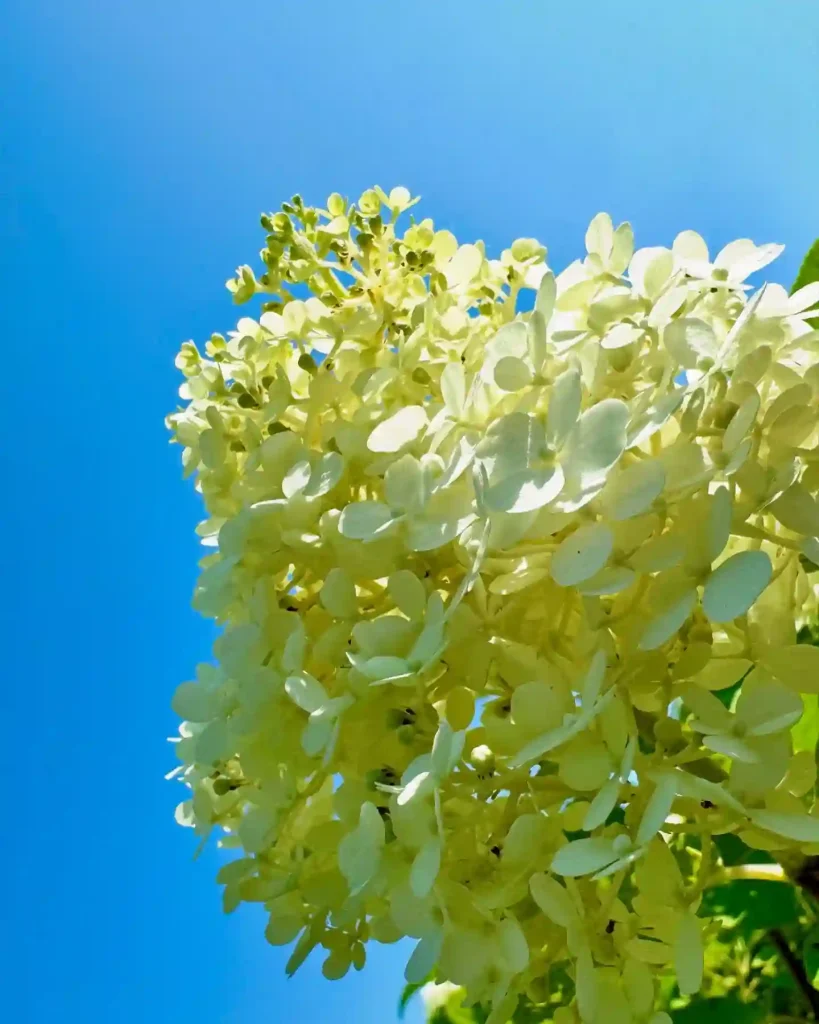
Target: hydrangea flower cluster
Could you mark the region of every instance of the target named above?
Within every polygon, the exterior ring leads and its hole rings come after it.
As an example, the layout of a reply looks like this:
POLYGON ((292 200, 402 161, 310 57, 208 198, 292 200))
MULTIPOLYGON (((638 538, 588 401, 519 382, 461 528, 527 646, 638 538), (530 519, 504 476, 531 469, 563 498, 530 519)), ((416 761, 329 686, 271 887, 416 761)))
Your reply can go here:
POLYGON ((792 728, 803 713, 803 694, 819 694, 819 649, 797 643, 797 630, 818 611, 811 574, 819 565, 819 331, 811 330, 819 284, 790 295, 774 284, 752 294, 745 279, 775 258, 782 247, 736 240, 712 258, 700 235, 684 230, 670 246, 634 250, 632 228, 600 213, 587 228, 585 257, 555 276, 539 243, 520 238, 496 260, 425 219, 398 231, 398 218, 416 202, 405 188, 375 189, 351 205, 335 193, 320 210, 295 199, 261 221, 268 232, 261 276, 242 266, 228 285, 238 303, 260 296, 261 314, 198 349, 186 342, 178 358, 185 405, 168 420, 208 512, 197 530, 207 548, 194 606, 223 626, 210 663, 176 691, 178 775, 191 792, 176 817, 239 855, 219 871, 227 911, 244 901, 264 904, 271 944, 294 944, 288 972, 321 946, 326 978, 364 967, 367 943, 415 939, 406 979, 455 983, 503 1024, 522 996, 543 1002, 559 991, 558 1024, 663 1024, 668 1015, 655 1012, 656 976, 668 965, 683 995, 699 990, 703 969, 701 896, 720 868, 714 837, 729 834, 780 859, 819 854, 813 737, 794 752, 792 728))

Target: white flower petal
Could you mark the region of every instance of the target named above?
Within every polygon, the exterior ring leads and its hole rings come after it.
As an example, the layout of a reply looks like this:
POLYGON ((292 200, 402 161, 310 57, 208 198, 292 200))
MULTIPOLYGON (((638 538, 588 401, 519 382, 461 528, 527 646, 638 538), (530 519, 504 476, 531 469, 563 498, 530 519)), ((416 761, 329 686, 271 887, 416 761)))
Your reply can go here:
POLYGON ((732 516, 733 509, 730 492, 727 487, 721 486, 711 495, 708 519, 708 528, 706 540, 706 554, 709 562, 713 562, 721 553, 727 544, 731 534, 732 516))
POLYGON ((747 437, 734 448, 730 458, 723 470, 723 474, 726 478, 731 476, 738 472, 740 468, 744 465, 753 449, 753 437, 747 437))
POLYGON ((611 253, 613 242, 613 226, 611 217, 608 213, 600 212, 592 219, 586 232, 585 239, 586 250, 589 254, 598 256, 604 266, 611 253))
POLYGON ((315 757, 324 750, 331 738, 336 721, 331 717, 325 717, 314 719, 312 715, 301 736, 302 749, 308 756, 315 757))
POLYGON ((778 681, 764 681, 751 686, 749 681, 749 685, 744 686, 736 706, 736 714, 738 719, 744 722, 749 736, 769 735, 774 732, 786 729, 799 720, 803 712, 803 703, 801 697, 786 685, 778 681))
POLYGON ((419 619, 423 617, 427 601, 427 592, 421 580, 411 571, 403 569, 392 574, 388 580, 388 589, 390 596, 400 610, 410 619, 419 619))
POLYGON ((723 449, 730 454, 744 438, 753 425, 760 408, 760 400, 758 394, 754 392, 743 400, 727 427, 723 436, 723 449))
POLYGON ((701 801, 706 799, 718 808, 726 806, 740 815, 747 815, 745 809, 736 798, 720 785, 690 774, 680 769, 676 769, 671 773, 675 781, 677 795, 701 801))
POLYGON ((403 806, 413 800, 422 798, 432 793, 436 786, 437 781, 435 776, 429 771, 423 771, 414 776, 404 787, 396 799, 399 806, 403 806))
POLYGON ((645 855, 645 847, 634 850, 603 868, 593 874, 591 880, 594 881, 611 876, 621 870, 630 866, 645 855))
POLYGON ((516 320, 502 326, 486 345, 484 362, 481 372, 482 379, 487 383, 493 382, 495 366, 505 357, 525 358, 528 351, 528 334, 526 322, 520 320, 516 320))
POLYGON ((536 308, 530 316, 527 326, 527 348, 530 361, 536 372, 540 370, 546 359, 548 350, 547 319, 536 308))
POLYGON ((539 285, 535 303, 535 311, 542 315, 547 324, 551 318, 555 303, 557 291, 556 280, 552 271, 548 271, 542 278, 539 285))
POLYGON ((422 406, 414 405, 405 406, 382 422, 372 431, 368 439, 367 446, 371 452, 380 453, 393 453, 416 440, 427 426, 427 414, 422 406))
POLYGON ((584 712, 589 710, 597 701, 601 691, 607 666, 607 659, 604 650, 597 650, 593 656, 586 672, 580 685, 581 701, 584 712))
POLYGON ((208 688, 198 683, 192 681, 183 683, 177 688, 172 699, 171 705, 176 714, 186 721, 195 722, 206 722, 215 717, 218 712, 221 703, 219 693, 208 688))
POLYGON ((721 701, 710 692, 697 684, 693 683, 683 687, 682 696, 686 705, 708 729, 708 731, 729 733, 734 723, 734 717, 721 701))
POLYGON ((339 869, 350 886, 351 895, 361 891, 374 876, 379 867, 384 839, 384 825, 373 803, 365 802, 362 806, 358 826, 344 837, 338 845, 338 861, 339 869))
POLYGON ((771 647, 764 653, 763 664, 775 677, 795 691, 810 694, 819 693, 819 649, 810 644, 794 644, 781 647, 771 647))
POLYGON ((671 251, 662 247, 651 247, 638 250, 633 256, 628 269, 629 277, 637 291, 649 297, 654 297, 658 295, 673 271, 673 257, 671 251))
POLYGON ((583 829, 590 832, 605 823, 617 804, 621 784, 619 778, 612 778, 603 785, 590 804, 583 822, 583 829))
POLYGON ((713 330, 708 322, 692 317, 673 320, 668 324, 663 333, 663 344, 671 356, 679 366, 688 369, 696 368, 701 357, 713 358, 717 355, 718 344, 713 330))
POLYGON ((728 757, 749 764, 757 764, 760 760, 759 754, 747 743, 742 740, 732 736, 716 734, 705 736, 702 744, 709 749, 728 757))
POLYGON ((436 491, 441 491, 449 487, 467 470, 474 460, 477 444, 474 438, 463 434, 456 440, 447 460, 444 472, 435 483, 436 491))
POLYGON ((316 679, 307 673, 302 673, 301 675, 288 677, 285 682, 285 691, 290 698, 298 707, 307 712, 311 713, 321 707, 328 699, 327 691, 316 679))
POLYGON ((339 532, 348 539, 370 540, 390 526, 394 522, 391 508, 383 503, 372 501, 363 501, 348 505, 343 509, 339 521, 339 532))
POLYGON ((410 886, 415 896, 419 899, 423 899, 431 891, 440 870, 442 851, 442 846, 440 838, 436 836, 428 840, 422 847, 414 859, 410 873, 410 886))
POLYGON ((632 227, 628 222, 622 222, 614 231, 612 248, 609 260, 609 269, 612 274, 622 275, 628 266, 634 251, 634 239, 632 227))
POLYGON ((516 392, 529 385, 533 378, 532 372, 523 360, 515 356, 504 356, 494 366, 494 381, 501 390, 509 392, 516 392))
POLYGON ((692 230, 684 230, 677 235, 672 246, 672 253, 684 267, 692 262, 699 264, 707 264, 709 260, 708 248, 703 238, 696 232, 692 230))
MULTIPOLYGON (((519 923, 512 916, 507 916, 501 922, 498 929, 498 935, 504 967, 513 974, 519 974, 525 970, 529 962, 530 951, 525 935, 519 923)), ((487 1020, 487 1024, 491 1024, 491 1020, 487 1020)), ((506 1020, 506 1013, 502 1018, 506 1020)), ((517 1003, 517 995, 514 999, 517 1003)))
POLYGON ((601 340, 601 347, 605 350, 616 350, 638 342, 645 335, 643 329, 627 323, 620 323, 605 332, 601 340))
POLYGON ((539 735, 557 728, 562 724, 564 717, 573 707, 573 700, 568 690, 564 687, 535 679, 521 684, 514 689, 511 700, 511 712, 513 723, 529 735, 539 735))
POLYGON ((819 281, 815 281, 800 288, 789 297, 787 305, 787 311, 789 315, 795 315, 807 310, 819 303, 819 281))
POLYGON ((347 572, 339 568, 332 568, 327 574, 324 584, 320 592, 320 601, 324 608, 337 618, 351 618, 356 614, 357 604, 355 585, 347 572))
POLYGON ((466 397, 466 389, 465 374, 463 366, 460 362, 448 362, 441 375, 441 393, 448 411, 452 416, 459 417, 464 408, 466 397))
POLYGON ((484 261, 483 255, 478 247, 472 244, 466 244, 459 247, 457 251, 443 268, 443 272, 450 287, 455 288, 461 287, 472 282, 478 276, 484 261))
POLYGON ((340 480, 344 470, 344 459, 338 452, 326 452, 313 468, 308 482, 303 491, 304 498, 314 498, 322 496, 330 491, 340 480))
POLYGON ((551 503, 560 493, 564 484, 564 475, 559 466, 548 466, 541 469, 528 469, 513 474, 490 487, 486 494, 486 503, 490 510, 518 514, 534 511, 551 503))
POLYGON ((645 651, 653 650, 663 645, 680 629, 691 613, 696 603, 697 592, 692 586, 674 595, 673 600, 669 600, 658 614, 651 618, 643 632, 638 645, 640 650, 645 651))
POLYGON ((361 664, 356 666, 366 678, 374 682, 382 682, 403 677, 411 671, 407 660, 396 656, 380 655, 367 659, 361 664))
POLYGON ((629 957, 623 966, 622 977, 623 988, 631 1008, 638 1019, 643 1019, 651 1012, 655 998, 655 987, 653 975, 648 965, 629 957))
POLYGON ((424 477, 424 471, 419 460, 410 454, 406 454, 390 465, 385 474, 384 481, 384 489, 386 500, 393 507, 408 510, 417 510, 423 506, 425 490, 424 477))
POLYGON ((604 482, 606 473, 619 459, 626 447, 626 429, 630 416, 628 405, 617 399, 605 399, 584 412, 580 417, 567 441, 562 461, 567 478, 574 478, 585 488, 604 482))
POLYGON ((285 498, 289 499, 304 490, 310 478, 311 467, 307 460, 303 460, 296 463, 285 475, 282 482, 282 490, 285 498))
POLYGON ((444 546, 463 533, 477 518, 474 513, 465 516, 442 519, 418 519, 410 522, 407 535, 407 541, 409 549, 416 552, 432 551, 444 546))
POLYGON ((449 774, 459 758, 463 748, 464 734, 453 730, 446 720, 442 720, 439 725, 433 741, 430 764, 434 775, 440 780, 444 779, 449 774))
POLYGON ((218 762, 226 756, 230 742, 230 737, 227 724, 223 719, 217 718, 207 724, 204 728, 195 738, 195 759, 199 764, 208 765, 218 762))
POLYGON ((582 392, 581 375, 577 369, 571 368, 561 373, 555 380, 550 392, 546 428, 546 442, 553 450, 559 450, 574 427, 579 415, 582 401, 582 392))
POLYGON ((442 932, 436 932, 422 938, 416 946, 405 967, 404 977, 408 984, 416 985, 421 984, 426 980, 436 965, 440 954, 442 942, 442 932))
POLYGON ((509 762, 510 769, 517 768, 529 761, 537 760, 545 754, 571 739, 582 727, 582 722, 575 717, 565 724, 541 734, 525 745, 509 762))
POLYGON ((629 425, 627 436, 627 448, 639 447, 654 434, 661 429, 679 407, 684 399, 684 390, 679 388, 656 399, 646 411, 635 416, 629 425))
POLYGON ((757 246, 749 239, 738 239, 727 244, 717 255, 714 262, 714 267, 727 269, 729 273, 729 280, 733 283, 741 283, 747 277, 766 266, 780 255, 783 250, 784 246, 773 243, 757 246))
POLYGON ((583 946, 578 952, 576 966, 576 996, 578 1009, 581 1019, 585 1024, 589 1024, 598 1019, 598 989, 597 978, 591 953, 587 946, 583 946))
POLYGON ((819 503, 813 496, 802 484, 797 482, 792 484, 784 493, 771 503, 769 507, 771 512, 781 524, 797 533, 809 536, 819 536, 819 503))
POLYGON ((607 566, 590 578, 577 585, 579 592, 588 596, 604 596, 619 593, 631 586, 637 577, 635 571, 625 566, 607 566))

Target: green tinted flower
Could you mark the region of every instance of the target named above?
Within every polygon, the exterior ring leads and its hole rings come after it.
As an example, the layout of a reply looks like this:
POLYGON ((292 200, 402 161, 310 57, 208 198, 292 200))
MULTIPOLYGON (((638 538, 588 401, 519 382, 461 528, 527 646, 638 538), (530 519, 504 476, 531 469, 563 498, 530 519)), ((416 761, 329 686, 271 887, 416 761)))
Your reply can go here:
POLYGON ((457 998, 489 1006, 491 1024, 503 1024, 525 994, 559 976, 568 1002, 553 1017, 562 1024, 663 1024, 654 1008, 659 979, 672 971, 684 996, 699 989, 703 968, 701 901, 712 836, 731 832, 750 845, 797 854, 819 851, 812 736, 791 737, 807 695, 819 692, 817 649, 797 643, 797 630, 818 612, 812 568, 819 553, 819 373, 811 321, 819 295, 812 284, 789 297, 775 286, 751 296, 745 279, 776 256, 779 247, 732 242, 711 261, 702 238, 684 231, 669 248, 635 249, 631 228, 600 213, 586 231, 586 254, 555 277, 536 241, 519 238, 496 260, 426 220, 401 228, 401 215, 417 201, 402 188, 367 190, 354 205, 335 192, 317 209, 296 198, 265 220, 264 272, 241 267, 229 285, 237 303, 261 294, 264 310, 199 350, 187 342, 178 356, 183 407, 167 419, 206 508, 198 532, 206 549, 194 604, 221 626, 211 665, 176 691, 178 777, 189 790, 176 819, 238 854, 220 873, 227 911, 244 901, 264 904, 271 944, 295 943, 289 972, 321 945, 328 979, 365 965, 367 941, 416 940, 406 978, 458 985, 457 998))

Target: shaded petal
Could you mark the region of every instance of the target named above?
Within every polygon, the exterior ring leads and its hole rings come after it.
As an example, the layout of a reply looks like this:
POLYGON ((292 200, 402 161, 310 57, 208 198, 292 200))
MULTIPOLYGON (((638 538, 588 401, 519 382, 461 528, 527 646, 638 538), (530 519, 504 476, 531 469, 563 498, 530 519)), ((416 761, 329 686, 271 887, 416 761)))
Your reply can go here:
POLYGON ((649 842, 661 829, 666 819, 671 812, 676 795, 676 782, 671 774, 663 774, 656 781, 654 791, 648 801, 636 835, 636 842, 640 847, 649 842))
POLYGON ((648 459, 636 463, 610 477, 600 497, 600 502, 604 515, 609 519, 620 521, 640 515, 647 511, 655 500, 663 491, 666 474, 664 465, 657 459, 648 459))
POLYGON ((704 966, 704 955, 701 928, 693 911, 688 911, 681 916, 674 946, 674 961, 678 984, 681 994, 688 996, 693 995, 701 988, 704 966))
POLYGON ((533 875, 529 881, 530 893, 541 910, 553 921, 562 927, 566 927, 577 918, 577 913, 567 889, 546 873, 541 872, 533 875))
POLYGON ((558 465, 539 469, 528 469, 511 475, 488 489, 485 500, 488 508, 494 511, 513 513, 524 513, 539 509, 552 502, 560 493, 564 484, 564 474, 558 465))
POLYGON ((747 612, 769 583, 773 572, 769 556, 764 551, 751 550, 740 552, 730 557, 713 572, 706 582, 703 593, 702 602, 705 613, 714 623, 728 622, 747 612))
POLYGON ((614 535, 609 527, 601 523, 594 523, 579 528, 565 538, 554 552, 550 565, 550 571, 553 579, 561 586, 566 587, 573 586, 590 578, 602 569, 610 556, 614 542, 614 535))
POLYGON ((559 849, 552 859, 551 870, 566 877, 578 877, 593 873, 610 864, 618 858, 613 839, 590 837, 576 840, 567 844, 559 849))
POLYGON ((803 815, 760 810, 752 812, 751 817, 754 823, 759 827, 792 840, 805 843, 819 843, 819 819, 806 814, 803 815))
POLYGON ((348 539, 369 540, 382 533, 396 522, 393 518, 392 511, 388 506, 380 502, 372 501, 363 501, 347 505, 343 510, 339 520, 339 532, 348 539))

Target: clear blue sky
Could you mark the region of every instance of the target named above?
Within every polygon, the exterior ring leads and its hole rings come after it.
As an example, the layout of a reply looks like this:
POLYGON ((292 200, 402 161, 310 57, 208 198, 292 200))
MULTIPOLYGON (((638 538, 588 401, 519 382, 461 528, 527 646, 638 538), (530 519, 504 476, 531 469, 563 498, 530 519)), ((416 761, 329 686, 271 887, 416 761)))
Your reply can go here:
POLYGON ((634 224, 639 244, 668 244, 680 228, 698 228, 715 248, 738 235, 789 246, 770 276, 787 283, 819 226, 819 8, 818 0, 706 0, 560 3, 555 0, 341 0, 284 4, 269 0, 5 0, 0 45, 0 227, 2 231, 4 570, 4 840, 2 845, 4 1006, 13 1024, 249 1024, 292 1021, 393 1024, 402 966, 395 950, 381 949, 365 972, 331 988, 312 961, 292 982, 283 979, 284 953, 265 946, 258 916, 221 914, 212 852, 192 864, 193 839, 172 823, 180 788, 162 781, 172 764, 170 694, 208 652, 212 630, 189 609, 196 559, 197 503, 164 434, 163 416, 176 402, 174 356, 180 341, 230 327, 236 314, 222 283, 238 263, 253 262, 263 240, 257 218, 297 190, 318 204, 334 189, 354 196, 371 184, 404 184, 425 197, 421 209, 467 241, 481 236, 493 253, 520 234, 541 238, 558 269, 579 253, 586 223, 600 208, 634 224))

